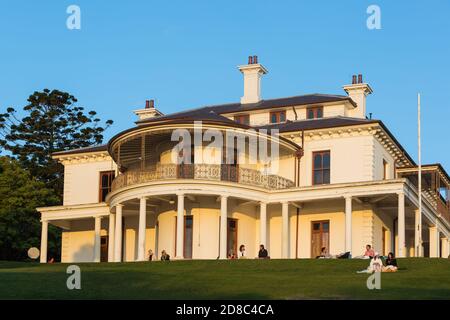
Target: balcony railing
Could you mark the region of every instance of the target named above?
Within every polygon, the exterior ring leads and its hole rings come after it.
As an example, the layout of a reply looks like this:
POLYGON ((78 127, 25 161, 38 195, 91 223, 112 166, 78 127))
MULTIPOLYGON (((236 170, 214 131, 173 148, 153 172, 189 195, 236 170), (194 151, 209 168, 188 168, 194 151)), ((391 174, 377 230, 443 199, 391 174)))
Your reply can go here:
POLYGON ((278 175, 267 175, 256 170, 230 165, 196 164, 186 164, 182 165, 170 164, 162 164, 153 166, 144 170, 133 170, 127 171, 119 175, 113 180, 112 187, 112 191, 128 186, 154 181, 161 180, 188 179, 215 181, 227 181, 236 182, 240 184, 255 186, 270 189, 285 189, 294 187, 294 182, 278 175))

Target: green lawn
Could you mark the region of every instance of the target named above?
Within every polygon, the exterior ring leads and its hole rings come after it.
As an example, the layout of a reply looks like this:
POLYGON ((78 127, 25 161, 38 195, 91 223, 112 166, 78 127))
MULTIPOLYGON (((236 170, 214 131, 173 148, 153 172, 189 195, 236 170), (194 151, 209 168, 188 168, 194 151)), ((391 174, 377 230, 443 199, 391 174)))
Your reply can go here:
POLYGON ((197 261, 184 261, 108 264, 78 264, 81 269, 81 290, 68 290, 66 286, 66 272, 67 264, 40 265, 35 263, 0 262, 0 299, 235 299, 450 299, 450 259, 416 259, 399 259, 401 270, 396 273, 382 273, 381 290, 368 290, 366 286, 367 274, 356 274, 356 271, 366 267, 369 262, 362 260, 275 260, 197 261))

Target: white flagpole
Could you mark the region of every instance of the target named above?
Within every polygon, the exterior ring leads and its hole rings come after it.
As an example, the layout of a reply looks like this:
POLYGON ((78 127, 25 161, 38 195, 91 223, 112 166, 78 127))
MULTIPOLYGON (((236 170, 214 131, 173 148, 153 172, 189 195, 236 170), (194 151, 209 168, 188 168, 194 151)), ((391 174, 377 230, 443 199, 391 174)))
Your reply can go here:
POLYGON ((417 228, 418 236, 418 246, 416 249, 420 258, 422 254, 422 171, 421 148, 421 97, 419 92, 418 95, 418 188, 419 196, 418 194, 419 206, 419 219, 417 228))

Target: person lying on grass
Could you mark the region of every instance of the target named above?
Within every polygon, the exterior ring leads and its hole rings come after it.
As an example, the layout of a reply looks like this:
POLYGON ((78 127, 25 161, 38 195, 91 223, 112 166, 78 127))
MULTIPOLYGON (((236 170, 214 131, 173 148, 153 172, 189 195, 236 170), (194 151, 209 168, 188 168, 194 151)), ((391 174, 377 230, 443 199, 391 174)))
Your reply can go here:
POLYGON ((362 271, 357 271, 357 273, 366 273, 381 272, 383 268, 383 263, 380 257, 378 252, 375 252, 373 259, 371 259, 370 263, 367 269, 361 270, 362 271))

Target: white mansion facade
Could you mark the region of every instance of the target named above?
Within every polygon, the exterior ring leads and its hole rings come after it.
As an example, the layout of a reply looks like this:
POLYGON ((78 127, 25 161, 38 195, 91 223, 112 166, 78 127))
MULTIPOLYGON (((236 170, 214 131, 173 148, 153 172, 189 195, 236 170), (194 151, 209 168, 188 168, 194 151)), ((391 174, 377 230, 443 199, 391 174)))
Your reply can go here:
POLYGON ((392 251, 399 257, 424 256, 446 258, 449 254, 450 224, 449 176, 439 164, 422 166, 422 212, 419 211, 417 165, 381 121, 366 118, 366 97, 373 92, 371 87, 362 81, 362 76, 353 76, 352 83, 343 87, 347 95, 314 94, 267 100, 261 99, 260 86, 261 77, 268 71, 253 57, 249 57, 249 64, 238 67, 244 78, 244 94, 239 103, 207 106, 187 111, 164 115, 148 100, 144 109, 134 111, 139 118, 135 126, 116 135, 105 145, 55 153, 53 157, 64 165, 64 200, 61 206, 38 208, 42 220, 41 262, 47 262, 47 241, 48 223, 63 228, 61 262, 139 261, 146 260, 148 250, 152 249, 157 259, 163 249, 175 259, 225 259, 243 243, 249 258, 256 257, 260 244, 264 244, 272 258, 315 258, 323 246, 332 254, 349 252, 354 256, 362 254, 367 243, 382 254, 392 251), (248 138, 243 149, 232 149, 232 162, 224 162, 225 148, 207 148, 205 141, 192 146, 191 163, 174 163, 172 154, 176 142, 171 139, 174 129, 183 129, 190 133, 200 121, 202 134, 211 129, 221 132, 231 131, 248 138), (257 137, 276 145, 279 152, 271 162, 237 160, 250 158, 251 137, 257 137))

